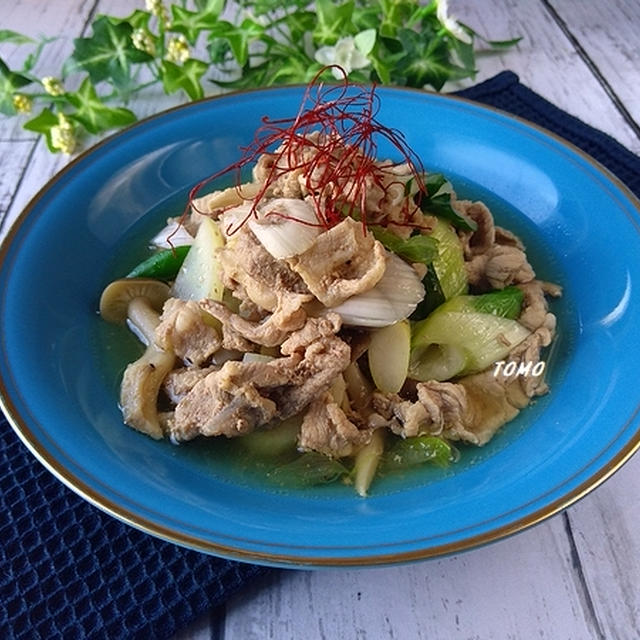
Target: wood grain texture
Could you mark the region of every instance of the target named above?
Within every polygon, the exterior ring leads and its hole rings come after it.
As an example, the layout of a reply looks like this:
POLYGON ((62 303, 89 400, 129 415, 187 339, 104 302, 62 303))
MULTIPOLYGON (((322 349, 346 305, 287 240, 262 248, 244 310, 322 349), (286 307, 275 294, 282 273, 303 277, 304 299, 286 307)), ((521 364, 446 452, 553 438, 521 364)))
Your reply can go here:
MULTIPOLYGON (((13 151, 0 157, 0 172, 19 176, 16 180, 11 182, 11 195, 0 202, 0 214, 2 218, 2 226, 0 226, 0 238, 4 235, 31 200, 50 178, 63 168, 70 160, 68 156, 49 153, 43 140, 35 141, 24 140, 16 143, 14 149, 25 147, 28 162, 23 165, 19 165, 19 160, 13 151)), ((4 143, 11 146, 12 142, 4 143)))
POLYGON ((452 638, 481 638, 485 640, 511 638, 556 637, 553 629, 566 629, 561 638, 584 640, 598 637, 592 614, 585 601, 584 587, 572 566, 571 548, 560 516, 546 524, 501 542, 457 556, 393 568, 286 573, 268 589, 236 598, 228 608, 224 637, 256 640, 264 638, 304 638, 310 640, 341 638, 413 640, 448 640, 452 638))
POLYGON ((592 599, 594 611, 601 627, 604 638, 610 638, 634 640, 640 637, 640 486, 640 458, 637 454, 631 461, 588 497, 572 507, 566 514, 575 546, 576 558, 592 599))
MULTIPOLYGON (((509 69, 517 73, 523 83, 562 109, 611 135, 636 153, 640 153, 640 141, 561 29, 541 0, 496 0, 481 2, 474 0, 451 0, 452 11, 478 32, 492 39, 523 38, 514 49, 479 56, 477 81, 481 81, 505 69, 509 69)), ((595 3, 575 1, 575 12, 579 15, 595 3)), ((615 15, 615 5, 631 4, 621 0, 603 5, 615 15)))
POLYGON ((18 186, 24 181, 26 168, 33 152, 33 142, 26 140, 21 141, 0 141, 0 236, 10 225, 12 220, 9 216, 18 186))
POLYGON ((620 100, 635 122, 636 126, 640 126, 640 89, 638 85, 638 68, 640 64, 640 3, 635 0, 612 2, 586 2, 582 0, 553 0, 552 5, 559 18, 566 24, 568 31, 577 39, 579 48, 592 62, 596 71, 610 87, 615 96, 620 100))

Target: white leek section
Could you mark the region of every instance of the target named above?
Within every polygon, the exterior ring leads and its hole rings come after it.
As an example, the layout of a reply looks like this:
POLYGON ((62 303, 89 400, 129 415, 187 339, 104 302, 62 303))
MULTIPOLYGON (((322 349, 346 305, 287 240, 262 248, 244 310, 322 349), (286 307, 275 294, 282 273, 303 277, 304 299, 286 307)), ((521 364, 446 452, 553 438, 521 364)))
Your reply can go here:
POLYGON ((251 230, 269 253, 276 259, 285 259, 303 253, 312 245, 317 237, 324 229, 320 226, 313 206, 304 200, 288 198, 278 198, 268 202, 263 206, 259 208, 257 217, 249 218, 248 223, 251 230))
POLYGON ((173 221, 168 224, 158 233, 151 239, 151 245, 161 249, 171 249, 179 246, 192 245, 194 242, 194 238, 178 221, 173 221))
POLYGON ((410 316, 425 295, 425 290, 419 277, 412 267, 393 253, 387 252, 387 264, 384 275, 378 283, 370 290, 352 297, 331 310, 340 314, 344 324, 365 327, 383 327, 393 324, 410 316))

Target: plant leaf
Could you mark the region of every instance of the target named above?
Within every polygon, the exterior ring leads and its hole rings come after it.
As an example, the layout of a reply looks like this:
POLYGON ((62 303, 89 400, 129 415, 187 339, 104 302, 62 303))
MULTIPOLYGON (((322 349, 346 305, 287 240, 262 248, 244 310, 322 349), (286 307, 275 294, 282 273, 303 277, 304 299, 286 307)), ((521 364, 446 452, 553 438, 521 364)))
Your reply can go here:
POLYGON ((523 38, 521 37, 505 40, 487 40, 483 38, 483 41, 490 45, 493 48, 503 49, 512 47, 518 44, 523 38))
POLYGON ((86 71, 94 84, 104 80, 110 80, 115 84, 126 84, 126 80, 130 77, 130 69, 131 63, 146 62, 152 59, 149 54, 134 47, 131 38, 133 27, 127 22, 114 22, 107 16, 99 16, 92 25, 93 33, 91 37, 74 39, 74 50, 72 56, 79 67, 86 71))
POLYGON ((352 34, 352 19, 354 8, 354 0, 348 0, 341 4, 337 4, 331 0, 318 0, 315 4, 317 22, 313 34, 313 38, 316 43, 323 45, 330 45, 335 44, 340 37, 352 34))
POLYGON ((39 60, 43 50, 46 45, 58 38, 53 37, 51 38, 44 38, 40 40, 35 50, 30 53, 25 59, 23 66, 23 72, 28 73, 32 70, 39 60))
POLYGON ((181 66, 163 59, 161 66, 161 74, 164 90, 168 95, 182 89, 190 99, 195 100, 203 97, 204 93, 200 80, 209 67, 204 61, 196 59, 189 59, 181 66))
POLYGON ((371 28, 360 32, 354 37, 354 41, 355 45, 362 54, 366 56, 369 55, 375 46, 377 34, 375 29, 371 28))
POLYGON ((17 114, 13 102, 13 96, 16 90, 33 82, 32 79, 24 75, 12 71, 0 57, 0 113, 10 116, 17 114))
POLYGON ((35 41, 29 37, 12 30, 6 29, 0 29, 0 42, 10 42, 16 44, 23 44, 32 43, 35 41))
POLYGON ((225 4, 225 0, 194 0, 194 3, 199 12, 216 15, 216 17, 219 16, 223 9, 225 4))
POLYGON ((210 30, 209 42, 213 42, 215 38, 223 38, 228 42, 233 55, 240 66, 244 67, 247 63, 249 56, 249 43, 258 39, 264 34, 265 28, 255 21, 247 18, 238 26, 226 21, 219 20, 210 30))
POLYGON ((503 40, 490 40, 486 38, 473 29, 469 26, 459 21, 460 26, 464 28, 469 34, 479 39, 493 48, 502 49, 508 48, 512 47, 516 45, 523 39, 521 36, 515 38, 503 40))
POLYGON ((107 16, 110 21, 115 25, 125 23, 130 25, 134 29, 148 29, 151 16, 149 12, 140 9, 136 9, 128 16, 124 18, 119 18, 111 16, 107 16))
POLYGON ((75 107, 76 111, 67 117, 79 123, 90 133, 95 134, 114 128, 122 127, 132 123, 137 119, 133 112, 123 107, 108 107, 97 94, 95 88, 89 78, 85 78, 77 92, 67 94, 67 99, 70 104, 75 107))
POLYGON ((169 30, 182 33, 186 38, 193 46, 202 30, 209 30, 215 26, 218 21, 218 17, 220 10, 216 11, 210 10, 201 10, 193 12, 174 4, 171 6, 172 18, 171 25, 169 30))
POLYGON ((468 77, 473 74, 469 70, 454 64, 450 60, 450 54, 447 42, 442 36, 436 36, 430 40, 426 40, 419 34, 409 29, 399 29, 398 37, 404 48, 406 55, 397 63, 406 85, 414 87, 422 87, 426 85, 430 85, 439 91, 447 80, 459 79, 468 77))
POLYGON ((59 150, 53 147, 52 141, 51 130, 54 126, 58 125, 58 119, 56 115, 51 112, 49 108, 45 108, 39 115, 24 123, 23 128, 27 130, 42 134, 45 136, 48 149, 53 153, 59 152, 59 150))

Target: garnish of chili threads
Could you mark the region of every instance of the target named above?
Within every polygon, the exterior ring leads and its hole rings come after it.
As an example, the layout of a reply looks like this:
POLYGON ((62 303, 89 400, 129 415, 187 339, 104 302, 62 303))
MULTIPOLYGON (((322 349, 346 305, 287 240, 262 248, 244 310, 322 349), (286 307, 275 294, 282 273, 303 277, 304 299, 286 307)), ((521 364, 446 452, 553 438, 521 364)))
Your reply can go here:
MULTIPOLYGON (((285 174, 295 172, 303 182, 320 226, 328 230, 349 216, 359 219, 366 230, 367 222, 367 197, 375 185, 381 194, 378 205, 386 198, 393 185, 406 185, 402 180, 388 180, 395 167, 406 164, 419 193, 426 193, 420 160, 407 144, 402 133, 381 123, 377 118, 380 108, 375 84, 367 87, 350 83, 344 70, 335 64, 321 69, 305 90, 297 116, 275 120, 264 116, 252 142, 241 149, 241 156, 237 161, 201 181, 192 188, 180 222, 186 218, 194 200, 205 185, 230 173, 236 172, 236 185, 239 190, 242 169, 257 162, 264 154, 271 159, 265 179, 258 192, 251 200, 251 206, 246 216, 231 233, 235 232, 252 216, 257 216, 258 207, 273 185, 285 174), (383 163, 378 160, 378 139, 386 141, 400 154, 403 161, 383 163), (342 72, 343 80, 339 85, 322 83, 321 76, 334 67, 342 72)), ((413 198, 404 197, 403 220, 390 220, 384 215, 375 219, 375 224, 383 226, 390 223, 401 226, 420 227, 411 220, 417 208, 413 198)))

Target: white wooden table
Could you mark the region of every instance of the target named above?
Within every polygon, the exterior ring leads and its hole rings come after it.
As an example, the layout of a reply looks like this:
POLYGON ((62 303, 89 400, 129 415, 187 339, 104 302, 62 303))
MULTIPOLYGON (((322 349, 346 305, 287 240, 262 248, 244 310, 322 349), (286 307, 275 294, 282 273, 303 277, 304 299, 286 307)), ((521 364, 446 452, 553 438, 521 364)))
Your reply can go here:
MULTIPOLYGON (((609 481, 560 515, 511 538, 459 555, 401 567, 355 570, 284 571, 235 597, 224 609, 204 616, 177 636, 176 640, 323 639, 351 638, 411 640, 490 639, 633 640, 640 638, 640 456, 635 457, 609 481)), ((453 0, 451 11, 477 31, 496 39, 524 36, 518 47, 497 55, 479 57, 479 81, 507 68, 519 74, 522 82, 568 112, 609 133, 634 152, 640 154, 640 0, 453 0)), ((43 144, 13 122, 0 119, 0 229, 3 234, 31 197, 69 159, 49 154, 43 144)), ((31 34, 78 36, 86 32, 92 17, 101 12, 125 16, 136 3, 117 0, 4 0, 0 6, 0 26, 31 34)), ((69 53, 69 45, 61 40, 52 45, 42 66, 42 76, 57 71, 59 59, 69 53)), ((16 54, 14 45, 0 46, 0 54, 9 60, 16 54)), ((158 102, 141 105, 140 110, 158 111, 158 102)))

